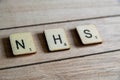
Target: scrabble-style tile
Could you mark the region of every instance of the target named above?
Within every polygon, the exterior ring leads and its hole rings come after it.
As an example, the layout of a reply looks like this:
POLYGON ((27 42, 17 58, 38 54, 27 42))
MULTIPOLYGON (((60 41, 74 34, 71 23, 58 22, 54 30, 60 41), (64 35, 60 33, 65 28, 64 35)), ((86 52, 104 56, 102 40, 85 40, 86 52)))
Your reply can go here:
POLYGON ((49 50, 51 51, 55 51, 69 49, 70 47, 70 46, 65 33, 64 29, 59 28, 57 29, 49 29, 44 31, 44 32, 48 46, 49 50))
POLYGON ((20 55, 27 54, 36 53, 36 49, 35 46, 31 33, 27 32, 28 33, 19 33, 11 34, 10 37, 10 41, 12 49, 14 55, 20 55))
POLYGON ((96 26, 91 24, 92 25, 87 25, 77 26, 76 29, 80 38, 81 38, 82 43, 85 45, 90 44, 101 43, 102 41, 102 39, 99 33, 96 28, 96 26))

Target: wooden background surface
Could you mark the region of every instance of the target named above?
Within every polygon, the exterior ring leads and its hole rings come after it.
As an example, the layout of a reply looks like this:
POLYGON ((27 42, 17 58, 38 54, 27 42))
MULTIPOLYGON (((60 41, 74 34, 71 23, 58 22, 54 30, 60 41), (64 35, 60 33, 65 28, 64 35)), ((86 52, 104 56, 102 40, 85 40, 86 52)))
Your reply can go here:
POLYGON ((120 80, 120 0, 0 0, 0 80, 120 80), (13 57, 9 41, 9 35, 17 32, 31 32, 34 38, 35 44, 37 48, 37 53, 35 54, 23 56, 13 57), (49 52, 46 44, 45 39, 43 32, 46 29, 50 29, 52 28, 64 28, 67 34, 69 41, 71 45, 71 49, 69 50, 54 52, 49 52), (75 30, 75 27, 79 25, 83 25, 86 24, 95 24, 97 27, 104 40, 102 44, 93 45, 85 46, 82 45, 78 36, 75 30))

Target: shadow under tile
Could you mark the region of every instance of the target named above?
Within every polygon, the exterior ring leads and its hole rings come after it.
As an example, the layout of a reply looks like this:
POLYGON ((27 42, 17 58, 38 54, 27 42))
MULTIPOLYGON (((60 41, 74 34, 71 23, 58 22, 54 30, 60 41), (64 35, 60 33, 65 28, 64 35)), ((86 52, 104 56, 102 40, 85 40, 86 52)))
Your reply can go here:
POLYGON ((50 52, 47 45, 46 39, 44 33, 39 33, 38 36, 40 43, 42 47, 42 50, 46 53, 50 53, 50 52))
POLYGON ((83 47, 84 45, 82 43, 81 39, 80 39, 78 34, 76 30, 77 29, 71 29, 70 31, 72 36, 71 36, 73 40, 75 46, 78 47, 83 47))
POLYGON ((12 49, 10 43, 9 38, 4 38, 2 39, 4 50, 4 52, 7 58, 14 57, 13 52, 12 54, 12 49))

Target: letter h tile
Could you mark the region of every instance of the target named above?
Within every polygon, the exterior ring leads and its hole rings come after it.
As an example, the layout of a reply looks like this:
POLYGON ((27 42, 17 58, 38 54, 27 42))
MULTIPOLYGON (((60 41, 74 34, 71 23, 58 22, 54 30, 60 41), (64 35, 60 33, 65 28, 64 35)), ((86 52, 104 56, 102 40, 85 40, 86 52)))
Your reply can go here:
POLYGON ((44 31, 46 39, 48 46, 49 50, 51 51, 55 51, 69 49, 70 47, 70 46, 67 39, 64 29, 59 28, 57 29, 49 29, 44 31))

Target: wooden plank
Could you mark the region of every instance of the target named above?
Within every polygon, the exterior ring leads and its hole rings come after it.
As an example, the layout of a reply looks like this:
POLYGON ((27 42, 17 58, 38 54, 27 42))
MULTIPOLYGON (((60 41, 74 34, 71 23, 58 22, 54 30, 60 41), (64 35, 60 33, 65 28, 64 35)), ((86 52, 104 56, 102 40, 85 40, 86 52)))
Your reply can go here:
POLYGON ((100 1, 92 0, 51 0, 53 1, 45 0, 28 0, 30 1, 24 0, 0 0, 0 29, 3 28, 20 27, 26 25, 31 25, 38 24, 49 23, 53 22, 66 21, 80 19, 89 18, 105 16, 118 15, 120 15, 120 11, 119 2, 118 0, 98 0, 100 1))
POLYGON ((99 19, 84 21, 73 22, 65 23, 55 24, 47 25, 35 26, 28 28, 30 27, 22 28, 17 28, 6 30, 0 30, 0 68, 4 68, 5 67, 21 65, 34 63, 48 61, 61 59, 73 57, 87 55, 92 54, 96 54, 98 53, 107 51, 120 49, 120 17, 116 17, 118 18, 107 18, 99 19), (16 57, 12 56, 12 53, 8 37, 9 37, 10 34, 16 33, 19 32, 31 32, 33 35, 36 47, 37 47, 37 53, 32 55, 22 56, 16 57), (68 38, 69 41, 71 45, 71 49, 69 50, 54 52, 48 52, 47 46, 45 40, 45 38, 43 32, 46 29, 51 29, 53 28, 64 28, 67 34, 68 38), (94 45, 84 46, 82 45, 80 40, 78 36, 77 37, 77 32, 74 30, 76 25, 77 26, 83 24, 88 24, 86 23, 91 23, 96 25, 98 30, 102 36, 103 40, 103 42, 102 44, 94 45))
POLYGON ((89 56, 81 58, 77 58, 73 59, 65 60, 57 62, 48 63, 44 64, 30 66, 18 68, 3 70, 0 71, 0 80, 119 80, 120 78, 120 52, 111 52, 113 53, 108 53, 100 55, 89 56))

